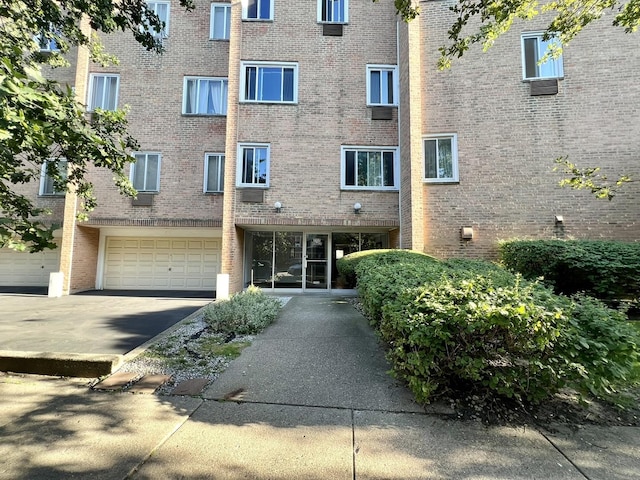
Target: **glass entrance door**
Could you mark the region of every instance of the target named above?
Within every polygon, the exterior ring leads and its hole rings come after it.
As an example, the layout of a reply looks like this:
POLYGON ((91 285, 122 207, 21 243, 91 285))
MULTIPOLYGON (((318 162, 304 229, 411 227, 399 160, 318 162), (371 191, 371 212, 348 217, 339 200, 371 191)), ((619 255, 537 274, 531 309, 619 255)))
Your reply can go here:
POLYGON ((328 289, 328 254, 329 234, 314 234, 308 233, 306 237, 305 259, 304 263, 305 267, 303 274, 304 280, 304 289, 328 289))

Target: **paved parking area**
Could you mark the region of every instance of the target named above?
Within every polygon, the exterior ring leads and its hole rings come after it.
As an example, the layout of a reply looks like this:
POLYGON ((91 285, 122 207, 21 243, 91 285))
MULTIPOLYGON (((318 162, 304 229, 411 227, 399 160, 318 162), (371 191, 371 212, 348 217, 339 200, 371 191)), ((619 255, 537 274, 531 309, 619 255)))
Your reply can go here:
POLYGON ((0 350, 27 352, 50 352, 88 354, 109 354, 124 355, 191 314, 213 301, 213 291, 210 298, 186 298, 174 296, 163 296, 163 292, 156 296, 148 292, 139 292, 140 297, 128 292, 89 292, 82 294, 55 298, 29 293, 0 293, 0 350))

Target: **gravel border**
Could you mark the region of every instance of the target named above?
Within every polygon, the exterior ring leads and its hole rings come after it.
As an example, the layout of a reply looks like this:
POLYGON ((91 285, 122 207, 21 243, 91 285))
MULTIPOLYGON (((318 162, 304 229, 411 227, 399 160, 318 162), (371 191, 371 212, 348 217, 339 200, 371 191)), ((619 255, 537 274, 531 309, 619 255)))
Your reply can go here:
MULTIPOLYGON (((205 306, 193 314, 125 356, 124 363, 113 373, 124 372, 138 374, 130 383, 134 383, 145 375, 167 375, 172 378, 155 391, 155 395, 169 395, 178 384, 187 380, 198 378, 205 378, 209 380, 208 384, 212 383, 226 369, 233 358, 226 356, 210 355, 204 356, 198 353, 198 344, 217 341, 224 344, 245 343, 251 344, 256 335, 238 336, 226 341, 221 334, 211 331, 204 319, 205 306)), ((277 297, 284 307, 291 297, 277 297)))

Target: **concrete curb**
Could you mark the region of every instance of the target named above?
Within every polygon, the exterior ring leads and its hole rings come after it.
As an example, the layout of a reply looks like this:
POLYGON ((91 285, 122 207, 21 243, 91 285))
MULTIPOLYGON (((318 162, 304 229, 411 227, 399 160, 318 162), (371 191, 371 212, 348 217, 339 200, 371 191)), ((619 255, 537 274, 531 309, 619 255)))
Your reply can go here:
POLYGON ((123 359, 122 355, 64 353, 60 352, 36 352, 8 351, 0 350, 0 371, 7 371, 19 373, 89 378, 108 375, 122 363, 123 359))

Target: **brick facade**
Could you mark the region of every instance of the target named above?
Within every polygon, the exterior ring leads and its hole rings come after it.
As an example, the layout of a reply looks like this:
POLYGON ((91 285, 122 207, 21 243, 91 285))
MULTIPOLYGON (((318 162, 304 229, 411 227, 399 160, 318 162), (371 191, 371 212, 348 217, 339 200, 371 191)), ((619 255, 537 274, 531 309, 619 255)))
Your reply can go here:
MULTIPOLYGON (((613 201, 596 200, 588 193, 559 188, 562 173, 552 171, 554 158, 565 155, 580 166, 600 166, 611 179, 621 174, 640 177, 637 140, 640 136, 640 87, 635 77, 640 60, 635 37, 608 25, 606 19, 587 28, 563 53, 564 72, 555 95, 531 96, 531 83, 522 79, 521 33, 543 29, 544 21, 516 23, 486 54, 473 47, 446 72, 437 71, 438 48, 447 41, 447 30, 455 19, 449 9, 453 0, 421 2, 421 15, 409 24, 397 20, 393 2, 349 1, 349 21, 340 27, 343 35, 326 35, 317 17, 317 3, 274 0, 274 17, 268 21, 242 21, 241 2, 231 1, 231 39, 209 40, 210 1, 197 0, 194 12, 184 12, 172 1, 166 51, 161 57, 145 51, 126 33, 103 38, 106 50, 119 58, 120 64, 107 67, 89 64, 88 73, 112 72, 120 75, 119 106, 129 106, 130 131, 141 143, 141 151, 162 153, 160 186, 150 205, 137 205, 117 192, 107 171, 91 171, 99 205, 84 225, 69 219, 76 202, 71 194, 67 199, 61 268, 69 274, 66 290, 72 292, 100 286, 105 238, 114 234, 140 237, 183 234, 205 238, 212 235, 222 238, 220 272, 229 274, 231 293, 246 286, 245 241, 252 232, 378 233, 387 235, 390 247, 413 248, 441 257, 495 257, 498 240, 512 238, 605 238, 637 241, 640 217, 635 201, 640 193, 640 183, 628 183, 613 201), (341 184, 342 147, 397 147, 399 190, 350 189, 341 184), (246 102, 241 91, 243 62, 291 62, 297 66, 297 101, 290 103, 246 102), (184 76, 227 77, 228 104, 226 117, 182 114, 184 76), (437 134, 457 134, 459 180, 453 183, 425 183, 424 136, 437 134), (367 103, 367 65, 397 65, 400 99, 390 110, 390 119, 372 119, 376 112, 367 103), (239 144, 268 144, 270 153, 269 188, 238 188, 239 144), (225 153, 224 194, 203 194, 204 158, 205 153, 225 153), (460 228, 473 227, 473 239, 461 240, 460 228), (557 214, 564 218, 562 225, 555 222, 557 214), (354 212, 355 203, 363 205, 359 213, 354 212)), ((62 198, 42 198, 37 201, 54 207, 54 219, 63 219, 62 198)), ((76 91, 88 77, 77 70, 76 91)), ((68 73, 58 72, 62 81, 70 81, 68 73)), ((82 64, 76 52, 71 60, 82 64)))
POLYGON ((458 133, 460 182, 456 185, 424 185, 425 251, 441 257, 458 256, 495 257, 497 240, 512 238, 602 238, 636 241, 640 230, 640 217, 636 202, 640 191, 639 183, 628 183, 613 201, 597 200, 587 192, 560 188, 558 184, 563 174, 553 171, 555 158, 566 155, 580 166, 599 166, 611 179, 626 173, 637 179, 640 174, 638 139, 640 135, 640 87, 633 79, 640 61, 636 36, 624 34, 621 29, 609 26, 607 18, 590 26, 564 50, 564 78, 560 80, 558 95, 530 96, 530 83, 522 81, 520 33, 544 29, 544 21, 518 22, 484 54, 475 48, 453 63, 452 70, 441 72, 435 68, 439 46, 445 42, 447 28, 455 20, 448 8, 452 2, 428 2, 422 4, 422 40, 424 85, 422 100, 424 109, 422 134, 458 133), (473 226, 473 241, 461 241, 459 231, 462 226, 473 226), (562 215, 565 223, 556 227, 554 215, 562 215))

